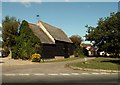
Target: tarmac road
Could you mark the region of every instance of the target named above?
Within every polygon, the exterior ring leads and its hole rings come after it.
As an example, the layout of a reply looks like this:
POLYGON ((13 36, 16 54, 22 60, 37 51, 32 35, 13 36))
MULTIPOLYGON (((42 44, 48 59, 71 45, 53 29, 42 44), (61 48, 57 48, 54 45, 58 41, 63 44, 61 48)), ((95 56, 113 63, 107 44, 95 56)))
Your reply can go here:
MULTIPOLYGON (((85 71, 75 70, 68 68, 65 67, 65 64, 70 62, 63 62, 47 63, 33 63, 29 61, 16 60, 8 59, 3 59, 1 66, 2 66, 2 74, 0 74, 2 78, 2 83, 107 83, 113 83, 114 85, 118 85, 118 73, 109 73, 101 72, 85 71)), ((69 61, 72 62, 79 62, 83 60, 75 60, 73 61, 69 61)))

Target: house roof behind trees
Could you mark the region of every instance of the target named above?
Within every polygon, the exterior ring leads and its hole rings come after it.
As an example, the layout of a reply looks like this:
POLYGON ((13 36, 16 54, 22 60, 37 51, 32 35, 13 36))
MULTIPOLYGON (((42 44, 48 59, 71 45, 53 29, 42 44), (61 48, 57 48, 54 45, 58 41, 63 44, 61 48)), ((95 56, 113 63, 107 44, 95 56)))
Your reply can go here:
MULTIPOLYGON (((41 21, 40 22, 51 36, 55 39, 53 40, 61 41, 69 43, 73 43, 72 42, 62 30, 58 28, 48 24, 41 21)), ((29 26, 30 28, 36 36, 40 39, 41 43, 51 44, 55 44, 50 38, 43 30, 42 27, 38 26, 39 25, 29 23, 29 26)))
POLYGON ((81 44, 81 46, 87 48, 87 47, 91 47, 93 45, 91 44, 81 44))

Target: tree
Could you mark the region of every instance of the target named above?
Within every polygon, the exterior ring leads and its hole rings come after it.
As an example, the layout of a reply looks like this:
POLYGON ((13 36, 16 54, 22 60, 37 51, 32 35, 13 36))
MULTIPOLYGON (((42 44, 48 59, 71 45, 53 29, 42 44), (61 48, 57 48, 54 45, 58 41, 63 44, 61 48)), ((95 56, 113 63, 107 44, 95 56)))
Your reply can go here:
POLYGON ((74 49, 74 54, 76 57, 80 56, 80 58, 82 54, 83 56, 83 51, 81 47, 80 46, 81 42, 82 44, 83 39, 78 35, 72 35, 70 38, 73 43, 74 43, 75 51, 74 49))
POLYGON ((3 31, 2 29, 3 35, 2 34, 3 42, 3 47, 7 54, 9 54, 9 49, 11 53, 12 51, 12 58, 30 59, 31 55, 34 53, 38 53, 40 54, 42 50, 41 47, 41 43, 39 39, 34 35, 32 31, 29 27, 29 25, 27 21, 23 20, 21 25, 20 26, 20 21, 18 20, 14 17, 12 17, 6 16, 2 23, 3 25, 3 31))
POLYGON ((97 27, 87 26, 89 25, 85 26, 88 28, 88 34, 85 35, 87 41, 91 41, 94 45, 95 46, 97 46, 98 47, 100 51, 104 51, 108 53, 112 53, 116 55, 118 55, 120 52, 120 12, 116 13, 111 13, 109 17, 101 18, 100 18, 98 22, 97 27))
POLYGON ((2 23, 3 27, 2 25, 2 37, 3 41, 2 46, 5 50, 6 52, 7 50, 7 54, 9 54, 8 50, 10 50, 12 46, 14 46, 16 42, 15 43, 15 38, 17 35, 18 28, 20 23, 21 22, 14 17, 12 17, 6 16, 2 23))
POLYGON ((41 43, 39 39, 34 35, 32 31, 29 27, 29 25, 27 21, 23 20, 19 30, 19 35, 20 36, 16 37, 16 42, 17 42, 12 51, 13 51, 14 55, 13 56, 14 58, 29 59, 30 59, 31 55, 35 53, 39 53, 40 55, 41 51, 41 43))
POLYGON ((73 43, 77 46, 81 46, 80 45, 83 40, 79 35, 72 35, 70 38, 73 43))
POLYGON ((2 36, 4 43, 3 41, 3 46, 5 43, 5 46, 10 47, 12 47, 15 43, 15 36, 17 36, 17 33, 20 22, 18 19, 17 21, 15 17, 12 17, 6 16, 2 23, 3 26, 2 29, 3 27, 2 31, 3 35, 2 36))
MULTIPOLYGON (((2 39, 2 34, 0 34, 0 47, 2 47, 2 42, 1 37, 2 39)), ((0 33, 2 31, 2 27, 0 25, 0 33)))

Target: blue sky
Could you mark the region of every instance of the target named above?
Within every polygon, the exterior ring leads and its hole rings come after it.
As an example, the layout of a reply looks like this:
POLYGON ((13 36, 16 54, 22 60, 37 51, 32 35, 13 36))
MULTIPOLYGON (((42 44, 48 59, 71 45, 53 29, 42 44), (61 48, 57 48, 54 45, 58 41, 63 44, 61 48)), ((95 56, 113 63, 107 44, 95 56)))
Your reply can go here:
POLYGON ((36 16, 36 15, 40 15, 40 20, 41 20, 52 25, 57 27, 63 30, 68 36, 75 35, 80 35, 82 37, 86 34, 87 28, 85 28, 85 25, 96 26, 97 22, 99 18, 109 16, 111 12, 117 12, 118 10, 118 2, 68 2, 44 2, 40 3, 36 2, 26 2, 20 3, 22 2, 2 2, 2 19, 6 16, 15 16, 15 17, 20 19, 21 21, 25 19, 26 20, 29 22, 34 23, 36 23, 38 20, 36 16))

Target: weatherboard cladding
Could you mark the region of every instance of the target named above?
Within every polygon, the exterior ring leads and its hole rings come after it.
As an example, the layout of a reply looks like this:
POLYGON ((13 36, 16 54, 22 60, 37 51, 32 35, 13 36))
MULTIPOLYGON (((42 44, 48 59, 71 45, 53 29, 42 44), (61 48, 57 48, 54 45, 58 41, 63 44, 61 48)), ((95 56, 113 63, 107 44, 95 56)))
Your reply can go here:
MULTIPOLYGON (((50 34, 50 36, 51 34, 53 38, 58 41, 64 41, 62 42, 72 43, 72 42, 67 36, 61 29, 55 27, 41 21, 40 21, 45 28, 50 34)), ((41 28, 35 24, 33 24, 29 23, 29 26, 30 28, 36 36, 40 39, 41 43, 42 43, 45 44, 43 43, 48 44, 54 44, 54 42, 43 32, 42 28, 41 28)))

